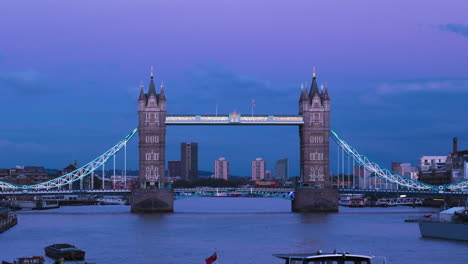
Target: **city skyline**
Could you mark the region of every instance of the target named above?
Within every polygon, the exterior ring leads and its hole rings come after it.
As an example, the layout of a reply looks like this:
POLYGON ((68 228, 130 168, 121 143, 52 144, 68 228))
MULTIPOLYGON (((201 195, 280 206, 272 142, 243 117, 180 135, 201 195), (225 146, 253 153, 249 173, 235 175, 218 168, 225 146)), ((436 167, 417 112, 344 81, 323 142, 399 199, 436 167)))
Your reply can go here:
MULTIPOLYGON (((256 18, 257 2, 246 10, 241 2, 219 9, 219 13, 214 13, 197 6, 192 8, 205 14, 205 19, 195 19, 189 11, 183 20, 177 20, 173 14, 181 11, 176 4, 161 5, 157 3, 146 12, 157 13, 152 21, 142 15, 131 15, 115 10, 105 14, 110 22, 84 29, 79 23, 93 23, 92 16, 88 21, 78 17, 66 18, 60 12, 65 6, 50 10, 51 17, 43 19, 40 10, 48 6, 32 3, 27 15, 37 23, 23 23, 9 13, 0 18, 1 24, 16 26, 3 29, 4 36, 0 49, 0 110, 9 114, 1 119, 6 125, 0 132, 0 147, 4 153, 0 167, 12 167, 16 165, 43 165, 50 168, 62 168, 73 160, 86 163, 136 127, 135 109, 140 81, 148 82, 150 65, 154 64, 157 86, 163 79, 167 87, 169 113, 214 113, 217 105, 220 113, 226 114, 234 110, 249 115, 251 100, 256 100, 255 114, 296 114, 301 82, 310 84, 313 65, 316 65, 319 82, 328 82, 334 111, 331 118, 332 127, 371 158, 384 165, 393 161, 410 162, 414 165, 422 155, 446 155, 451 149, 450 142, 453 137, 460 138, 460 149, 468 149, 467 125, 459 118, 468 114, 464 104, 468 89, 466 72, 468 57, 466 50, 468 21, 458 2, 441 4, 418 1, 407 5, 419 8, 416 16, 412 8, 402 9, 399 2, 376 7, 373 13, 366 12, 358 5, 335 10, 331 3, 317 3, 314 16, 308 17, 306 11, 314 8, 311 3, 299 2, 288 9, 295 12, 283 14, 281 4, 272 5, 259 22, 256 18), (242 12, 245 22, 231 26, 232 16, 242 12), (188 38, 196 41, 192 46, 172 46, 188 38), (393 10, 400 17, 389 19, 381 14, 393 10), (108 39, 122 39, 122 45, 111 45, 108 39), (274 18, 280 15, 287 18, 278 25, 274 18), (350 40, 348 31, 361 36, 350 40), (194 20, 194 31, 186 30, 194 20), (349 19, 334 20, 337 15, 349 19), (91 37, 95 40, 92 44, 85 41, 91 37), (25 30, 31 34, 19 36, 25 30), (146 42, 143 48, 138 41, 146 42)), ((265 160, 274 161, 286 156, 290 158, 291 175, 299 175, 297 128, 255 128, 255 134, 248 128, 182 128, 172 128, 167 141, 167 160, 176 160, 180 141, 197 141, 204 148, 200 150, 200 169, 212 168, 212 161, 220 156, 230 156, 232 174, 248 175, 249 166, 237 166, 262 155, 265 160), (251 151, 251 146, 266 149, 265 154, 251 151), (272 145, 277 143, 284 153, 276 153, 272 145)), ((133 142, 129 154, 129 169, 137 168, 137 146, 133 142)), ((20 10, 19 3, 1 3, 3 9, 20 10)), ((75 10, 79 13, 87 10, 86 4, 77 4, 75 10)))

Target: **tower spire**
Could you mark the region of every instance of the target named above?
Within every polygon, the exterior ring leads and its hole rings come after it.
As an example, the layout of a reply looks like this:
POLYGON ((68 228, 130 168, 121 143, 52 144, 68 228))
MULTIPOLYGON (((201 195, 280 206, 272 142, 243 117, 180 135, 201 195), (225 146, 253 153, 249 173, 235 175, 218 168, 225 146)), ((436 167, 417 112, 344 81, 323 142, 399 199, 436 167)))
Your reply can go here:
POLYGON ((162 100, 166 100, 164 88, 165 88, 164 83, 165 82, 161 81, 161 85, 160 86, 161 90, 160 91, 159 98, 160 102, 162 100))
POLYGON ((305 88, 304 83, 301 83, 301 91, 300 100, 298 101, 303 101, 308 99, 308 95, 307 88, 305 88))
POLYGON ((143 81, 141 81, 140 86, 140 91, 139 100, 146 100, 146 97, 144 91, 144 86, 143 81))
POLYGON ((157 95, 157 94, 154 82, 154 68, 155 67, 151 66, 151 70, 150 75, 151 76, 150 81, 148 93, 148 99, 152 94, 156 99, 157 95))
POLYGON ((316 78, 315 67, 314 65, 314 69, 312 83, 311 88, 309 94, 310 99, 312 100, 312 98, 313 98, 315 94, 320 94, 317 83, 316 78))

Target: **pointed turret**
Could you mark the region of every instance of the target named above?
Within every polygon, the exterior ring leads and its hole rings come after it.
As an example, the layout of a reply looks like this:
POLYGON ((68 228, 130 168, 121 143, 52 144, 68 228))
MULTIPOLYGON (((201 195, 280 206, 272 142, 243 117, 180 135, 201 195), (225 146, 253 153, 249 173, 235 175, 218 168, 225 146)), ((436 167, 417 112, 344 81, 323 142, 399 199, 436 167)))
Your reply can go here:
POLYGON ((309 99, 308 92, 307 94, 307 89, 305 89, 305 87, 303 83, 301 83, 301 93, 299 102, 300 100, 301 102, 309 99))
POLYGON ((330 100, 328 92, 328 83, 326 82, 325 84, 324 97, 325 100, 330 100))
POLYGON ((166 100, 164 88, 164 84, 162 80, 160 87, 161 88, 159 96, 159 101, 164 101, 166 100))
POLYGON ((137 100, 142 101, 146 101, 146 97, 144 91, 144 89, 143 80, 140 84, 140 92, 139 99, 137 100))
POLYGON ((154 83, 154 73, 153 66, 151 66, 151 77, 149 87, 148 93, 148 97, 150 97, 152 94, 156 99, 157 95, 156 90, 154 83))

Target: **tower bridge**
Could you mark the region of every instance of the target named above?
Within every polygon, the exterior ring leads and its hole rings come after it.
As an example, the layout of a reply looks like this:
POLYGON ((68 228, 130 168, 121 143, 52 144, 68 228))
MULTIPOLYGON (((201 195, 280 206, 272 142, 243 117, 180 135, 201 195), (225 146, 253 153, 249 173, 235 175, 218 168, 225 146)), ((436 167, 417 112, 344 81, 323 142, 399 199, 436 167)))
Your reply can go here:
MULTIPOLYGON (((340 192, 378 193, 382 192, 397 193, 414 192, 464 195, 463 189, 468 188, 468 180, 439 186, 433 186, 398 174, 381 166, 364 155, 339 136, 336 132, 330 129, 330 99, 327 87, 319 87, 314 72, 310 89, 303 87, 300 93, 298 115, 243 115, 233 112, 228 115, 175 115, 167 114, 167 100, 162 82, 158 93, 155 85, 153 71, 151 73, 148 91, 146 93, 142 83, 138 100, 138 128, 133 130, 122 140, 94 160, 67 174, 42 183, 31 185, 19 185, 0 181, 0 195, 15 195, 39 193, 55 193, 64 192, 63 188, 92 174, 98 169, 104 170, 105 163, 113 158, 115 167, 115 157, 118 152, 124 150, 125 159, 127 143, 138 133, 139 143, 139 181, 138 188, 131 190, 114 191, 98 190, 79 190, 88 193, 131 193, 132 212, 173 212, 174 194, 191 193, 189 190, 183 191, 172 189, 165 175, 166 126, 189 125, 263 125, 298 126, 300 149, 300 162, 299 162, 301 185, 294 189, 294 198, 288 197, 292 202, 292 211, 338 211, 338 189, 332 187, 330 171, 330 139, 337 144, 338 158, 341 154, 343 168, 345 156, 355 164, 363 168, 377 178, 402 189, 395 190, 381 190, 375 186, 364 190, 348 186, 338 186, 340 192)), ((267 191, 256 189, 255 192, 267 194, 276 192, 273 190, 267 191)), ((201 193, 210 193, 209 189, 201 193)), ((340 159, 337 166, 340 167, 340 159)))

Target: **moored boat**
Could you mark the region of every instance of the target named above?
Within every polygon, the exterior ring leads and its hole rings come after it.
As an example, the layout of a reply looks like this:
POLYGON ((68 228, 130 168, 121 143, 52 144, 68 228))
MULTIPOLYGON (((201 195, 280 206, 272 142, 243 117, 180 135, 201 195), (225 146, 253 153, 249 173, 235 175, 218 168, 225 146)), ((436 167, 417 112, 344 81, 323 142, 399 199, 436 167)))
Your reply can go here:
POLYGON ((314 264, 319 263, 336 264, 340 264, 344 263, 348 264, 371 264, 372 257, 363 255, 359 255, 351 254, 347 252, 339 253, 335 252, 331 253, 323 253, 320 251, 314 253, 284 254, 272 254, 276 257, 285 260, 285 264, 314 264))
POLYGON ((0 208, 0 233, 1 233, 16 225, 18 221, 16 215, 10 213, 10 210, 7 208, 0 208))
POLYGON ((454 207, 447 210, 443 211, 438 214, 422 219, 418 222, 420 230, 421 235, 424 237, 438 238, 456 240, 468 241, 468 209, 464 207, 454 207))
POLYGON ((41 256, 35 256, 31 257, 19 258, 18 259, 12 262, 2 261, 2 264, 44 264, 45 262, 44 258, 41 256))
POLYGON ((79 249, 72 245, 68 244, 52 244, 54 245, 47 246, 45 249, 45 254, 49 257, 53 258, 54 259, 58 259, 62 258, 65 260, 84 260, 85 256, 85 251, 79 249))

